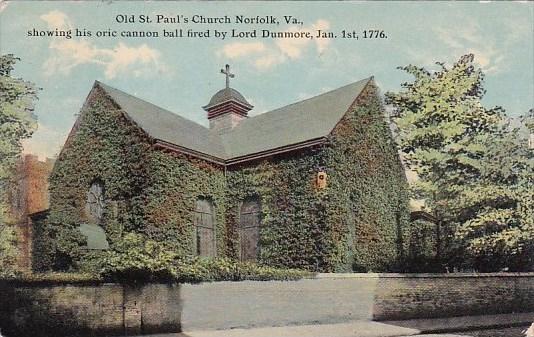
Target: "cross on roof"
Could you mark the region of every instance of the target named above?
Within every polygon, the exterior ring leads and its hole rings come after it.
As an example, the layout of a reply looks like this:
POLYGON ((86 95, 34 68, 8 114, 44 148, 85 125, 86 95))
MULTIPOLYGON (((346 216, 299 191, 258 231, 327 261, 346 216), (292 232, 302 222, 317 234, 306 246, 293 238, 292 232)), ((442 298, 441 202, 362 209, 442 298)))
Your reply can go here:
POLYGON ((230 67, 227 63, 225 66, 225 69, 221 69, 221 73, 226 75, 226 88, 229 88, 229 80, 230 78, 234 78, 235 76, 234 74, 230 73, 230 67))

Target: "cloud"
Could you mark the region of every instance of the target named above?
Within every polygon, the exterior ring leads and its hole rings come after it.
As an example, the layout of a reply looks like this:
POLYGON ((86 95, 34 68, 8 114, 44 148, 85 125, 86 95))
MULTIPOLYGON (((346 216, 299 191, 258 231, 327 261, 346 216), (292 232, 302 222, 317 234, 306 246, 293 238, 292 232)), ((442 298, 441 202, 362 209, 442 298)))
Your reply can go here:
POLYGON ((47 23, 48 27, 48 28, 53 29, 57 28, 62 29, 68 29, 72 27, 71 21, 70 20, 66 14, 62 12, 57 10, 53 10, 53 11, 47 13, 40 16, 41 19, 47 23))
MULTIPOLYGON (((315 40, 317 51, 320 55, 321 54, 326 50, 329 45, 331 41, 330 39, 317 39, 315 40)), ((330 23, 326 20, 319 19, 316 23, 312 25, 312 30, 315 31, 320 29, 321 30, 326 30, 330 29, 330 23)))
MULTIPOLYGON (((122 43, 120 43, 111 52, 106 50, 109 56, 109 62, 105 63, 105 76, 108 78, 114 78, 118 73, 127 71, 129 67, 138 64, 149 66, 150 65, 154 65, 158 68, 162 68, 159 64, 160 55, 159 51, 151 48, 144 44, 138 47, 129 47, 122 43)), ((143 72, 137 69, 134 75, 140 76, 143 72)))
POLYGON ((400 52, 406 55, 412 64, 419 64, 431 67, 436 61, 445 61, 449 65, 458 60, 460 56, 470 53, 475 55, 475 62, 486 74, 493 75, 507 71, 512 67, 512 61, 517 57, 516 53, 518 45, 524 43, 525 39, 531 38, 531 32, 527 27, 532 25, 523 15, 508 15, 492 20, 493 29, 489 30, 484 26, 484 22, 465 15, 457 18, 461 25, 452 25, 449 21, 435 24, 430 28, 432 33, 432 41, 422 45, 407 44, 398 46, 400 52), (425 48, 420 46, 434 45, 434 48, 425 48), (506 37, 501 39, 501 33, 506 37))
POLYGON ((80 65, 93 64, 103 67, 105 77, 110 80, 122 73, 126 74, 130 73, 137 77, 151 72, 154 68, 160 73, 164 71, 165 67, 160 60, 160 52, 149 47, 145 44, 135 47, 131 47, 121 42, 111 49, 99 48, 90 42, 81 40, 65 40, 53 39, 49 46, 51 53, 50 57, 44 63, 45 74, 49 76, 59 73, 59 74, 68 75, 72 69, 80 65))
POLYGON ((267 70, 278 64, 282 63, 287 59, 281 54, 276 52, 270 51, 268 53, 261 56, 254 60, 254 66, 259 70, 267 70))
POLYGON ((266 48, 265 44, 260 42, 247 43, 237 42, 236 42, 225 45, 219 53, 219 55, 223 55, 231 59, 248 56, 249 55, 264 52, 266 48))
POLYGON ((33 154, 37 155, 42 160, 46 158, 52 158, 57 156, 68 134, 68 132, 63 131, 61 132, 53 128, 48 127, 44 124, 38 123, 38 128, 31 138, 22 141, 23 149, 23 153, 33 154))
POLYGON ((464 24, 453 29, 440 27, 434 27, 433 29, 437 36, 448 48, 456 57, 464 54, 471 53, 475 54, 475 61, 482 69, 487 74, 492 74, 506 70, 504 51, 496 47, 495 41, 488 37, 484 36, 484 32, 477 22, 465 20, 464 24))
MULTIPOLYGON (((243 59, 247 58, 258 70, 267 70, 277 65, 290 60, 295 60, 301 58, 305 53, 309 51, 309 47, 315 45, 316 52, 320 55, 326 51, 331 41, 328 39, 301 39, 281 38, 268 45, 262 42, 234 42, 226 44, 222 49, 217 52, 217 56, 223 56, 230 59, 243 59)), ((327 30, 330 28, 330 23, 326 20, 320 19, 308 27, 298 28, 293 27, 285 31, 288 32, 311 32, 313 36, 318 29, 327 30)))
POLYGON ((265 70, 285 61, 285 56, 281 53, 268 48, 263 42, 233 42, 228 44, 227 44, 220 50, 216 53, 219 57, 223 56, 229 59, 233 59, 246 58, 250 59, 255 67, 260 70, 265 70))
MULTIPOLYGON (((107 79, 112 79, 121 74, 132 74, 137 77, 154 73, 154 68, 158 74, 166 71, 166 67, 161 60, 161 53, 145 44, 137 46, 129 46, 122 42, 111 48, 101 48, 88 40, 68 39, 61 37, 55 37, 51 39, 49 46, 51 53, 48 59, 44 62, 43 66, 45 75, 50 76, 56 74, 68 75, 74 68, 83 65, 96 65, 103 68, 104 74, 107 79)), ((67 15, 59 11, 55 10, 41 16, 41 19, 47 23, 49 29, 72 29, 72 24, 67 15)))
MULTIPOLYGON (((276 44, 280 51, 282 53, 291 59, 297 59, 301 57, 304 50, 312 41, 308 39, 276 39, 276 44)), ((313 33, 311 34, 315 35, 316 30, 327 30, 330 28, 330 24, 327 20, 320 19, 317 21, 308 28, 300 29, 292 28, 286 31, 291 31, 295 32, 300 31, 313 33)), ((317 51, 320 54, 324 52, 327 48, 330 43, 331 39, 314 39, 317 51)))
MULTIPOLYGON (((275 43, 281 53, 291 59, 297 59, 301 57, 304 49, 310 42, 309 40, 305 39, 293 39, 287 38, 289 39, 278 39, 275 43)), ((298 31, 295 29, 291 29, 287 31, 298 31)))
POLYGON ((7 7, 9 3, 5 0, 0 0, 0 13, 4 11, 7 7))

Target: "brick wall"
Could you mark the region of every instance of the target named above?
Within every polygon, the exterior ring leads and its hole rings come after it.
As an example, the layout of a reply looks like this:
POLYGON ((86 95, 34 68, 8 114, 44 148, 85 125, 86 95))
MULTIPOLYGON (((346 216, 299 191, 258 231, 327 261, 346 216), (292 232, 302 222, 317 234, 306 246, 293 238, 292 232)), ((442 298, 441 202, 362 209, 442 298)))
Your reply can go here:
POLYGON ((9 211, 9 216, 15 225, 17 235, 18 255, 17 264, 20 269, 31 270, 32 243, 33 229, 31 222, 28 219, 28 215, 46 210, 49 206, 49 195, 48 191, 49 183, 48 179, 55 162, 54 159, 47 158, 43 161, 39 161, 37 155, 25 154, 17 163, 15 171, 8 191, 9 211))
POLYGON ((125 334, 134 335, 143 333, 180 331, 181 304, 179 285, 167 285, 157 284, 140 287, 133 287, 114 284, 49 285, 27 284, 5 284, 0 284, 0 330, 6 336, 31 336, 38 332, 40 337, 53 336, 66 336, 70 337, 83 336, 121 335, 125 334))
POLYGON ((534 311, 534 273, 526 274, 461 274, 439 275, 426 274, 410 275, 383 275, 378 281, 373 314, 374 320, 384 320, 445 317, 468 315, 493 314, 534 311))
POLYGON ((41 162, 36 155, 27 154, 18 161, 9 194, 10 208, 10 213, 13 218, 24 221, 29 214, 39 212, 48 208, 49 204, 49 195, 48 191, 49 183, 48 179, 55 162, 54 159, 47 158, 41 162))
POLYGON ((449 274, 445 275, 427 274, 402 275, 398 274, 319 274, 316 279, 308 279, 292 282, 273 281, 269 282, 222 282, 176 285, 154 284, 138 287, 124 286, 116 284, 79 284, 49 285, 33 283, 0 283, 0 328, 5 337, 28 336, 39 332, 39 336, 68 336, 140 334, 164 332, 190 331, 197 329, 220 329, 236 327, 271 326, 294 324, 343 322, 353 320, 388 320, 519 312, 534 312, 534 273, 518 274, 449 274))

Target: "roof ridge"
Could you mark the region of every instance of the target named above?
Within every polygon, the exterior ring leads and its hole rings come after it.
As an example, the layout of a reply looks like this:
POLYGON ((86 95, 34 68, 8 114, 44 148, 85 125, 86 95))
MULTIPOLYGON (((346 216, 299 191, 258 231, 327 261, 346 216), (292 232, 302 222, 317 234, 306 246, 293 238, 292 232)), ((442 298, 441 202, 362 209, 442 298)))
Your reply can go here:
MULTIPOLYGON (((374 79, 374 76, 370 76, 358 81, 353 82, 317 95, 308 98, 292 103, 270 110, 250 117, 242 121, 240 124, 249 120, 255 119, 259 117, 268 117, 270 114, 283 109, 286 109, 295 105, 300 104, 307 101, 318 98, 331 93, 337 91, 341 90, 353 85, 361 83, 365 83, 367 85, 368 82, 374 79)), ((238 130, 240 125, 227 132, 228 135, 238 130)))
POLYGON ((270 111, 273 111, 290 106, 292 105, 301 103, 312 99, 317 98, 335 91, 341 90, 350 86, 363 82, 369 82, 372 78, 373 80, 374 76, 370 76, 370 77, 344 85, 342 86, 314 96, 304 99, 276 109, 270 111))
MULTIPOLYGON (((108 88, 117 91, 136 100, 138 100, 151 105, 165 112, 170 114, 174 117, 176 117, 187 121, 195 124, 196 125, 209 131, 209 128, 206 127, 197 122, 190 119, 186 118, 179 114, 173 112, 160 106, 153 103, 147 100, 137 97, 122 90, 109 85, 98 80, 95 80, 95 84, 96 83, 102 87, 106 92, 108 88)), ((118 101, 116 103, 120 105, 118 101)), ((127 111, 124 112, 128 113, 127 111)))
POLYGON ((338 91, 353 85, 358 84, 356 83, 368 82, 374 79, 374 75, 369 77, 358 81, 353 82, 317 95, 308 98, 292 103, 264 112, 257 115, 251 116, 250 119, 251 119, 268 114, 272 112, 290 107, 319 97, 329 94, 333 92, 338 91))

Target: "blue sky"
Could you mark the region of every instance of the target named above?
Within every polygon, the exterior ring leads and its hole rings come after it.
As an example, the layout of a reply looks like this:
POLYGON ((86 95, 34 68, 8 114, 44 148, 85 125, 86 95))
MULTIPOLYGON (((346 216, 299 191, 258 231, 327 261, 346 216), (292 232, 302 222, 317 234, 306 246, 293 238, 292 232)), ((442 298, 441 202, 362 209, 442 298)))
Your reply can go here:
POLYGON ((25 151, 51 157, 58 153, 94 81, 98 80, 137 96, 207 126, 206 116, 202 108, 214 93, 224 86, 224 77, 218 71, 228 62, 236 76, 230 83, 255 106, 252 115, 267 111, 373 75, 383 91, 398 90, 402 82, 409 81, 410 77, 395 67, 409 64, 430 67, 438 60, 450 64, 466 53, 474 52, 477 64, 486 72, 486 106, 502 105, 510 115, 518 116, 534 106, 534 3, 524 2, 288 2, 116 2, 53 1, 49 2, 18 1, 14 2, 0 1, 0 50, 2 54, 12 53, 21 58, 15 69, 15 75, 36 83, 41 89, 35 111, 39 121, 39 129, 31 140, 25 142, 25 151), (85 28, 94 32, 98 30, 172 30, 179 28, 200 30, 213 29, 225 30, 238 29, 308 30, 314 32, 318 29, 331 31, 377 29, 386 31, 388 38, 381 40, 322 39, 306 40, 247 39, 109 38, 59 38, 27 37, 27 30, 33 30, 85 28), (270 15, 280 18, 290 15, 302 21, 302 25, 268 26, 167 24, 117 23, 115 19, 118 14, 183 16, 201 15, 210 17, 243 15, 252 17, 270 15))

